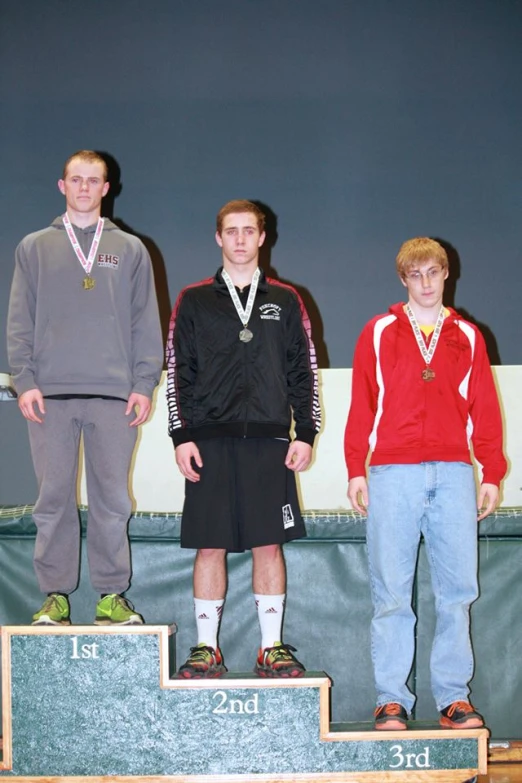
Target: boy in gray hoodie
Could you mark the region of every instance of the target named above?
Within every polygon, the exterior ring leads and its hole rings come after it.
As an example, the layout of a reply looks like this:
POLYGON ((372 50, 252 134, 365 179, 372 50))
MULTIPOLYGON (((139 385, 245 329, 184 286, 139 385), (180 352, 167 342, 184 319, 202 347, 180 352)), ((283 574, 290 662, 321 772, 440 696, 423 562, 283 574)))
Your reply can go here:
POLYGON ((33 514, 37 530, 34 564, 39 586, 47 596, 41 609, 33 616, 33 624, 70 625, 69 594, 78 587, 80 538, 76 498, 79 440, 83 433, 89 512, 87 544, 91 583, 101 596, 96 608, 95 624, 136 624, 144 621, 122 594, 129 587, 131 572, 127 524, 132 509, 128 489, 128 474, 139 427, 150 415, 152 394, 161 374, 163 355, 159 315, 150 258, 141 241, 100 216, 102 199, 109 190, 106 162, 98 153, 82 149, 68 159, 58 186, 66 201, 66 212, 47 228, 26 236, 18 246, 8 314, 8 357, 21 412, 28 421, 30 445, 39 491, 33 514))

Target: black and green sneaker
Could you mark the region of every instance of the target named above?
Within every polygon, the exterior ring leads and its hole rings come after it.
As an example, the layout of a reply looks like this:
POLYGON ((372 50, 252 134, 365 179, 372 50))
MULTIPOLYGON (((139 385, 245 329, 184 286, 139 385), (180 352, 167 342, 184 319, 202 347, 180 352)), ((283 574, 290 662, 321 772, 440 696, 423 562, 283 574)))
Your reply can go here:
POLYGON ((291 678, 302 677, 305 673, 305 668, 292 653, 297 650, 293 646, 279 642, 275 642, 274 646, 268 648, 260 649, 258 655, 254 669, 254 671, 259 677, 276 678, 291 678))
POLYGON ((32 621, 32 625, 70 625, 70 609, 69 602, 66 596, 58 593, 52 593, 48 595, 39 611, 33 615, 32 621))
POLYGON ((218 678, 227 672, 220 649, 211 647, 203 643, 199 643, 197 646, 190 648, 190 655, 186 662, 181 666, 176 675, 176 679, 205 679, 218 678))
POLYGON ((138 625, 144 623, 143 617, 135 611, 133 605, 125 598, 118 594, 109 594, 100 599, 96 606, 96 616, 94 622, 95 625, 138 625))

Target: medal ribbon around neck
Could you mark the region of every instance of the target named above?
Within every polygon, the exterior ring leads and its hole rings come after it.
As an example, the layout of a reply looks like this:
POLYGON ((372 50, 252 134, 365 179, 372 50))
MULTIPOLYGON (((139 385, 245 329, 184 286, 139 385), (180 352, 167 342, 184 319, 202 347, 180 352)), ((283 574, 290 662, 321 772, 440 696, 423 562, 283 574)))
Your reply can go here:
POLYGON ((222 277, 227 286, 229 292, 238 315, 245 330, 246 329, 252 312, 254 301, 257 290, 261 272, 259 268, 257 268, 252 278, 249 295, 247 301, 246 308, 243 307, 233 282, 229 274, 223 268, 222 277))
POLYGON ((87 276, 91 275, 90 274, 100 241, 104 225, 104 219, 99 216, 94 238, 92 242, 88 257, 86 258, 79 243, 67 213, 61 216, 69 239, 77 257, 81 264, 87 276))
POLYGON ((409 320, 422 356, 427 366, 429 366, 435 352, 441 331, 444 319, 444 308, 442 304, 437 319, 434 331, 430 342, 429 349, 426 346, 425 341, 418 323, 414 314, 409 304, 406 303, 405 310, 409 320))

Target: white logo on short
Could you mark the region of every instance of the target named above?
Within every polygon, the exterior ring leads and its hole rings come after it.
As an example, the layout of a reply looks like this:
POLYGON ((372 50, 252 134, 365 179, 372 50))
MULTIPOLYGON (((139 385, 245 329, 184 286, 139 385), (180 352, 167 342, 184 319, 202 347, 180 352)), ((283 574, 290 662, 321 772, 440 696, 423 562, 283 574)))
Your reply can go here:
POLYGON ((291 504, 287 504, 282 507, 282 511, 284 530, 294 526, 295 522, 293 514, 291 504))
POLYGON ((282 308, 278 305, 272 303, 268 303, 263 305, 259 308, 261 313, 260 318, 266 320, 275 320, 280 321, 281 311, 282 308))

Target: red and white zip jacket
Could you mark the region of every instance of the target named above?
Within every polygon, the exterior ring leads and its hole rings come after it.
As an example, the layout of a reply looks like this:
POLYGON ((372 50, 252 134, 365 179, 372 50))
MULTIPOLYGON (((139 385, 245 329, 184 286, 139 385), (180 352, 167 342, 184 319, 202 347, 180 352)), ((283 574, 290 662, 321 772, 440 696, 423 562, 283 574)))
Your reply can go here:
POLYGON ((422 372, 426 366, 402 302, 391 306, 388 314, 376 316, 363 329, 355 349, 352 384, 352 399, 345 432, 345 457, 350 479, 364 475, 367 456, 371 450, 371 465, 398 464, 416 464, 429 461, 464 462, 471 464, 470 443, 477 459, 483 467, 483 482, 499 485, 506 472, 507 466, 502 447, 502 423, 499 404, 483 337, 474 325, 464 320, 451 307, 444 321, 437 346, 430 365, 436 376, 432 381, 423 381, 422 372))

